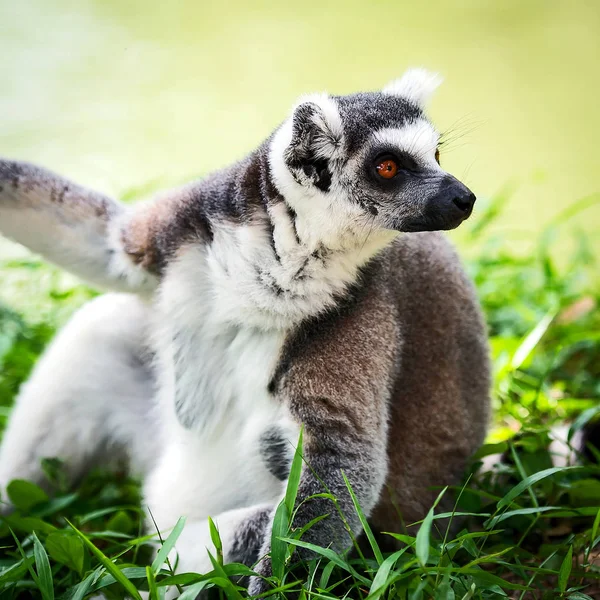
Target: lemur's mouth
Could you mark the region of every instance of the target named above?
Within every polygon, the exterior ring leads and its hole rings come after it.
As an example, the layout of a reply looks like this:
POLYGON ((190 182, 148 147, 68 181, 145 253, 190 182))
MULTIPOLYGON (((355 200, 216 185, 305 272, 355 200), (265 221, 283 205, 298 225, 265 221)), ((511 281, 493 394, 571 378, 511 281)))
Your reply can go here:
POLYGON ((452 230, 458 227, 464 221, 468 218, 468 215, 455 220, 442 219, 438 217, 433 218, 429 216, 423 216, 422 218, 416 219, 403 223, 398 229, 399 231, 406 232, 444 231, 452 230))

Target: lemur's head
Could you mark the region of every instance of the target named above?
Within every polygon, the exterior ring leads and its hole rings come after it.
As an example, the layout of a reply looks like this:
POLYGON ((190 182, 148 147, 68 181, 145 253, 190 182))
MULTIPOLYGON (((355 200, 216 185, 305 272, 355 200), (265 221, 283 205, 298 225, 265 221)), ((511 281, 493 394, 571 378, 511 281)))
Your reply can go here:
POLYGON ((377 227, 404 232, 453 229, 470 216, 475 200, 474 194, 462 183, 442 169, 439 163, 439 135, 424 114, 424 108, 429 98, 440 82, 440 78, 421 69, 412 69, 379 92, 359 93, 347 96, 333 96, 319 94, 303 97, 295 107, 291 116, 275 134, 270 146, 270 163, 277 186, 297 212, 321 213, 319 218, 340 219, 357 223, 368 221, 377 227))

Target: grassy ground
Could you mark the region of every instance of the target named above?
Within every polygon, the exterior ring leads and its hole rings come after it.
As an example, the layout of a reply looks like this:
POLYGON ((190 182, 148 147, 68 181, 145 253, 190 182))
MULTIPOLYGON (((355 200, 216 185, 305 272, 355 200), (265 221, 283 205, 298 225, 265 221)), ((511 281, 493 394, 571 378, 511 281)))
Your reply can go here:
MULTIPOLYGON (((582 456, 578 466, 553 467, 549 447, 551 425, 568 421, 573 433, 600 412, 600 285, 594 249, 598 233, 571 232, 568 224, 573 212, 593 210, 599 198, 584 199, 556 220, 535 242, 528 240, 523 255, 514 250, 513 233, 489 235, 487 227, 501 210, 504 199, 499 197, 488 205, 465 235, 465 246, 473 256, 466 258, 486 312, 495 367, 494 402, 496 412, 495 426, 461 487, 439 491, 455 497, 455 514, 440 515, 434 507, 418 530, 415 526, 400 538, 402 549, 391 555, 382 554, 373 539, 369 553, 357 550, 350 556, 339 556, 327 549, 314 549, 320 558, 307 566, 292 567, 289 557, 294 546, 302 544, 289 526, 284 507, 278 512, 278 529, 288 541, 273 544, 274 586, 285 588, 285 597, 373 599, 384 598, 488 599, 503 598, 600 598, 600 468, 582 456), (502 452, 506 458, 491 471, 476 470, 483 457, 502 452), (462 520, 457 532, 449 533, 443 516, 462 520)), ((180 585, 186 598, 193 598, 201 588, 214 586, 228 599, 246 597, 227 577, 247 574, 248 568, 224 564, 216 551, 212 573, 173 576, 169 567, 160 564, 177 536, 178 527, 164 542, 160 555, 153 563, 151 546, 158 537, 143 535, 138 484, 122 475, 92 474, 74 492, 62 485, 60 465, 50 459, 45 466, 60 492, 52 499, 32 484, 16 480, 8 490, 16 511, 0 523, 0 598, 83 598, 100 589, 110 598, 139 597, 136 589, 149 589, 152 598, 161 598, 167 585, 180 585)), ((2 296, 6 304, 0 306, 0 402, 5 420, 14 395, 56 328, 74 308, 94 294, 52 268, 29 258, 4 263, 2 296)), ((288 508, 293 505, 294 490, 291 484, 287 499, 288 508)))

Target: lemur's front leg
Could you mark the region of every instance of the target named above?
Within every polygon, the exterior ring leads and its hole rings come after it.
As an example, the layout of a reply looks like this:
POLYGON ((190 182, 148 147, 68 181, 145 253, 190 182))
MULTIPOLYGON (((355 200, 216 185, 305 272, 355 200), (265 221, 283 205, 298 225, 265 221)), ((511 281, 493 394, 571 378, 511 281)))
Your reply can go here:
MULTIPOLYGON (((386 460, 385 451, 386 429, 385 419, 372 418, 369 422, 364 422, 356 411, 346 410, 338 403, 344 400, 350 404, 361 403, 361 397, 347 398, 316 397, 312 398, 295 398, 289 404, 302 418, 305 428, 305 438, 303 452, 304 464, 297 496, 297 510, 292 525, 293 530, 300 530, 317 517, 327 515, 324 519, 316 523, 302 536, 302 540, 323 547, 330 547, 340 553, 352 545, 352 537, 356 537, 361 531, 361 525, 342 474, 345 474, 364 512, 368 515, 375 506, 386 477, 386 460), (310 497, 326 493, 336 498, 336 502, 326 497, 310 497)), ((266 577, 272 576, 271 563, 268 553, 270 549, 270 540, 268 534, 260 554, 263 558, 256 567, 257 572, 266 577)), ((255 578, 250 582, 249 592, 254 595, 267 592, 270 586, 264 579, 255 578)), ((310 553, 298 548, 298 555, 304 558, 311 558, 310 553)), ((372 404, 366 400, 365 405, 372 404)))
POLYGON ((114 199, 79 185, 53 172, 29 163, 0 158, 0 234, 10 238, 78 276, 102 288, 137 293, 149 297, 154 291, 166 264, 182 243, 191 239, 201 245, 208 239, 208 222, 204 213, 201 196, 194 184, 160 194, 152 202, 144 202, 129 207, 114 199), (190 203, 197 213, 191 219, 189 213, 180 209, 190 203))
MULTIPOLYGON (((361 533, 361 525, 344 478, 345 474, 365 515, 369 516, 378 500, 387 475, 387 444, 388 398, 392 379, 397 369, 398 327, 389 310, 374 317, 373 313, 383 300, 374 290, 372 294, 331 320, 322 319, 310 325, 311 332, 300 331, 296 340, 290 341, 282 364, 273 382, 276 392, 294 419, 304 427, 303 468, 296 501, 297 510, 292 525, 293 529, 299 530, 321 515, 328 515, 304 532, 302 540, 341 552, 352 545, 352 537, 361 533), (327 497, 312 497, 327 492, 336 498, 336 503, 327 497), (364 327, 364 319, 370 319, 370 328, 364 327)), ((261 553, 262 559, 257 566, 257 573, 267 577, 271 575, 270 548, 270 532, 266 533, 261 553)), ((253 578, 248 591, 254 595, 266 592, 271 586, 263 579, 253 578)), ((299 555, 308 558, 307 553, 300 551, 299 555)))
POLYGON ((150 293, 156 287, 156 278, 151 272, 136 263, 124 246, 123 236, 128 233, 130 214, 126 206, 114 199, 79 185, 46 169, 32 164, 0 158, 0 233, 42 255, 47 259, 94 284, 104 288, 130 292, 150 293))

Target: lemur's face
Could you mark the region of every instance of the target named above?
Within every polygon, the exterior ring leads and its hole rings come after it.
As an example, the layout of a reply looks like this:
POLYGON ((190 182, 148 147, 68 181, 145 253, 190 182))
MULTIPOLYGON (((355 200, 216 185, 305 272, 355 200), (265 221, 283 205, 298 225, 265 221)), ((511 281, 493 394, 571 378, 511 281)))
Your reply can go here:
POLYGON ((409 71, 406 75, 380 92, 333 97, 322 94, 307 97, 297 105, 290 120, 276 133, 271 149, 271 162, 277 183, 297 211, 323 209, 323 218, 345 219, 355 223, 368 222, 380 228, 406 232, 454 229, 470 216, 476 197, 466 186, 441 168, 439 160, 439 135, 424 115, 424 104, 438 83, 439 78, 419 69, 409 71))

